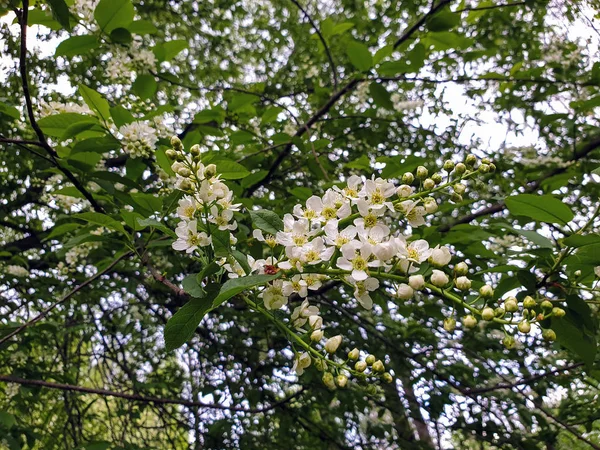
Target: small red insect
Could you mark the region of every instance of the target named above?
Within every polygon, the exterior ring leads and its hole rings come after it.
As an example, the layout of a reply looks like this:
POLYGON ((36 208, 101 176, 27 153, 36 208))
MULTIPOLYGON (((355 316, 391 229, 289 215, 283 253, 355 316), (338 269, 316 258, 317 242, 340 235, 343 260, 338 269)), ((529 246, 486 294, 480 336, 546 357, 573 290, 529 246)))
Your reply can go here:
POLYGON ((264 269, 265 274, 269 275, 273 275, 277 273, 279 270, 278 268, 272 265, 266 265, 265 264, 264 269))

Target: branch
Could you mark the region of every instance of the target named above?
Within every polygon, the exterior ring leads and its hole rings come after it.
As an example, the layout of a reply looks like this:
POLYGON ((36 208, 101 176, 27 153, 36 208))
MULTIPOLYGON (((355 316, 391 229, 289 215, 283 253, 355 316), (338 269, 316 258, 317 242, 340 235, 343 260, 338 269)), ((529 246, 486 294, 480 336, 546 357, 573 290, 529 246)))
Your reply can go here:
POLYGON ((584 87, 589 86, 597 86, 597 83, 593 82, 580 82, 565 80, 554 80, 546 78, 522 78, 494 76, 482 76, 478 77, 462 76, 454 78, 437 80, 432 78, 422 77, 408 77, 404 75, 398 75, 400 76, 380 77, 372 78, 378 82, 400 81, 412 82, 417 81, 434 84, 453 83, 482 82, 506 82, 530 84, 545 84, 560 85, 560 84, 584 87))
MULTIPOLYGON (((500 201, 473 213, 463 217, 450 224, 440 226, 439 231, 442 232, 447 232, 456 225, 469 223, 478 218, 499 212, 504 210, 506 207, 503 201, 500 201)), ((596 136, 590 141, 584 145, 579 150, 575 152, 574 156, 566 161, 574 162, 583 158, 596 149, 600 148, 600 136, 596 136)), ((527 186, 523 193, 531 193, 538 189, 545 180, 557 175, 564 173, 568 170, 568 166, 554 169, 539 178, 527 186)))
POLYGON ((30 326, 36 323, 45 317, 57 306, 63 303, 98 278, 109 271, 119 262, 133 253, 131 252, 127 252, 118 257, 105 268, 86 280, 81 284, 77 286, 59 300, 51 305, 31 320, 23 324, 7 335, 0 339, 0 346, 11 338, 30 326))
POLYGON ((313 20, 305 9, 301 6, 297 0, 291 0, 302 12, 306 17, 314 29, 324 47, 327 56, 329 60, 333 78, 334 88, 337 89, 338 85, 337 70, 331 54, 326 42, 318 26, 313 20))
POLYGON ((454 11, 455 13, 459 13, 467 11, 477 11, 494 9, 499 8, 511 7, 525 5, 528 3, 524 1, 520 1, 522 2, 519 2, 504 4, 486 6, 474 7, 468 7, 454 11))
POLYGON ((452 0, 442 0, 436 5, 434 4, 428 12, 418 21, 414 24, 407 30, 403 34, 394 44, 393 47, 395 49, 409 39, 421 26, 425 24, 428 19, 438 11, 444 7, 452 2, 452 0))
POLYGON ((169 404, 220 410, 225 410, 237 412, 242 412, 254 414, 263 413, 277 408, 299 396, 304 392, 304 387, 292 395, 270 405, 262 408, 249 408, 230 406, 178 399, 174 399, 151 397, 134 394, 129 394, 102 389, 90 388, 82 386, 50 382, 39 380, 26 379, 5 375, 0 375, 0 380, 9 383, 15 383, 23 385, 36 386, 73 392, 79 392, 110 397, 122 398, 128 400, 161 405, 169 404))
POLYGON ((71 182, 84 196, 90 203, 96 212, 104 213, 103 208, 95 201, 93 197, 77 179, 71 171, 61 166, 58 160, 58 153, 49 145, 43 132, 36 121, 33 111, 32 97, 29 88, 29 84, 27 70, 27 28, 29 0, 23 0, 22 10, 14 10, 19 23, 21 32, 20 44, 19 67, 22 87, 25 99, 27 113, 29 121, 39 140, 38 145, 44 148, 50 156, 52 162, 71 182))

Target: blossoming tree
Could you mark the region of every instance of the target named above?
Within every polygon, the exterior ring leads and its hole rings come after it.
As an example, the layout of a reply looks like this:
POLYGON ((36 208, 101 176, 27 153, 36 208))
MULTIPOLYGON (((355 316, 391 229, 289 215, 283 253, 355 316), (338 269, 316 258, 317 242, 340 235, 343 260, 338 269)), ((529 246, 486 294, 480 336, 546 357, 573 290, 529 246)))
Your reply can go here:
POLYGON ((5 91, 0 96, 1 189, 0 314, 0 447, 58 449, 219 448, 600 448, 596 343, 600 269, 599 138, 597 117, 600 72, 592 18, 599 6, 590 0, 564 3, 535 0, 502 4, 487 1, 335 2, 173 2, 116 0, 12 1, 1 7, 5 91))

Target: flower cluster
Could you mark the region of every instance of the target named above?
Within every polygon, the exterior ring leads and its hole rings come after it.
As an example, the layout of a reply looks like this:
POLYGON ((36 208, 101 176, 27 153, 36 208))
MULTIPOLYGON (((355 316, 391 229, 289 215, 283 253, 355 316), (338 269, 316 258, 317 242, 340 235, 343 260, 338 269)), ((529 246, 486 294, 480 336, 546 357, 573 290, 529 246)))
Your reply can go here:
POLYGON ((137 121, 124 125, 119 128, 119 132, 122 137, 121 141, 124 149, 132 158, 143 157, 148 157, 158 140, 157 133, 155 129, 146 123, 141 121, 137 121))

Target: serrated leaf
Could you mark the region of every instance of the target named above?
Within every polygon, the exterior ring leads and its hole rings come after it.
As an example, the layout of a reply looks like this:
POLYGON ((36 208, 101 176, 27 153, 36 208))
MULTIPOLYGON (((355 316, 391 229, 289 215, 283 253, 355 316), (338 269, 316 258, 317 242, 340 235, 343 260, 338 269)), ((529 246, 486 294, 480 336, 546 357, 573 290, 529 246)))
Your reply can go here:
POLYGON ((113 30, 117 28, 126 28, 133 20, 135 13, 133 5, 130 0, 100 0, 94 11, 94 17, 100 28, 104 32, 108 34, 113 30))
POLYGON ((385 87, 380 84, 376 82, 370 83, 369 89, 371 96, 376 104, 377 105, 386 109, 390 110, 394 110, 394 105, 390 98, 390 94, 385 87))
POLYGON ((229 230, 212 229, 210 234, 213 247, 214 248, 215 256, 219 257, 223 257, 229 255, 230 251, 231 242, 230 241, 230 234, 229 230))
POLYGON ((155 25, 153 25, 150 21, 146 20, 137 20, 129 24, 127 28, 131 33, 140 35, 149 34, 153 34, 159 32, 155 25))
POLYGON ((367 46, 363 44, 356 41, 351 41, 346 49, 347 56, 349 57, 350 61, 359 71, 364 72, 368 70, 372 67, 373 63, 373 59, 371 54, 367 46))
POLYGON ((225 159, 218 159, 212 162, 217 166, 217 173, 220 174, 223 179, 232 180, 245 178, 247 176, 251 174, 245 167, 238 163, 234 161, 225 159))
POLYGON ((73 36, 61 42, 57 47, 55 51, 55 56, 63 56, 68 57, 85 54, 91 50, 98 48, 100 44, 97 37, 92 35, 76 35, 78 36, 73 36))
POLYGON ((204 290, 199 284, 197 280, 197 274, 191 274, 187 276, 182 280, 182 286, 186 293, 193 297, 198 298, 205 296, 204 290))
POLYGON ((70 13, 67 5, 64 0, 48 0, 48 4, 50 5, 52 12, 53 16, 61 25, 64 28, 68 31, 71 31, 71 27, 69 19, 70 13))
POLYGON ((282 276, 282 272, 278 272, 277 274, 271 275, 252 275, 244 277, 230 279, 224 283, 220 290, 218 295, 215 299, 212 306, 215 308, 236 295, 244 291, 257 286, 263 285, 282 276))
POLYGON ((275 212, 268 210, 263 209, 259 210, 250 210, 250 215, 253 223, 255 227, 274 236, 276 235, 278 231, 282 231, 284 228, 284 224, 281 218, 275 212))
POLYGON ((166 350, 171 351, 180 347, 192 337, 196 329, 205 315, 212 307, 214 295, 208 295, 202 298, 194 298, 177 311, 168 321, 165 326, 164 334, 166 350))
POLYGON ((103 121, 108 121, 110 118, 110 107, 108 102, 101 94, 94 90, 84 85, 79 85, 79 92, 82 96, 87 105, 101 117, 103 121))
POLYGON ((142 99, 148 99, 154 96, 156 92, 158 86, 154 76, 147 74, 142 74, 137 77, 132 86, 132 91, 138 95, 142 99))
POLYGON ((561 224, 565 224, 572 220, 574 215, 568 206, 558 199, 550 195, 522 194, 505 198, 506 206, 513 215, 528 217, 536 221, 561 224))

